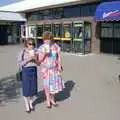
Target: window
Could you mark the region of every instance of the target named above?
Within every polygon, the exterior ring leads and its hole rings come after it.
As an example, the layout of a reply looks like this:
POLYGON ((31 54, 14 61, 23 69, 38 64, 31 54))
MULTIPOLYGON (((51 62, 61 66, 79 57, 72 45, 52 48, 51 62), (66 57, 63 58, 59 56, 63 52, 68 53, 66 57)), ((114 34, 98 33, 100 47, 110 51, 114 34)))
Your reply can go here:
POLYGON ((52 11, 53 10, 44 10, 43 19, 46 19, 44 20, 48 19, 52 19, 53 18, 52 11))
POLYGON ((82 28, 80 27, 75 27, 74 32, 74 38, 78 38, 76 39, 81 38, 82 38, 83 34, 82 33, 82 28))
POLYGON ((94 16, 95 14, 96 9, 97 5, 98 4, 90 4, 86 5, 82 5, 80 6, 81 10, 80 8, 81 12, 81 16, 94 16))
POLYGON ((67 7, 65 8, 64 9, 64 18, 68 18, 72 17, 71 12, 71 7, 67 7))
POLYGON ((45 24, 44 27, 44 31, 52 31, 51 24, 45 24))
POLYGON ((74 39, 79 39, 80 41, 83 37, 83 23, 74 23, 74 39))
POLYGON ((89 23, 85 23, 84 30, 84 35, 85 39, 91 39, 91 24, 89 23))
POLYGON ((68 18, 76 17, 85 16, 94 16, 95 14, 96 8, 99 3, 93 3, 91 4, 85 4, 69 6, 62 8, 58 8, 43 10, 35 12, 27 13, 27 16, 28 20, 32 20, 36 21, 34 20, 53 19, 68 18))
POLYGON ((101 37, 104 38, 112 38, 113 36, 113 24, 109 23, 102 23, 101 26, 101 37))
POLYGON ((40 11, 39 13, 38 11, 38 20, 43 20, 44 11, 40 11))
POLYGON ((34 20, 34 21, 38 20, 38 14, 36 13, 34 13, 29 16, 29 20, 34 20))
POLYGON ((55 8, 57 9, 53 9, 53 18, 57 18, 55 19, 59 18, 62 18, 63 17, 64 9, 62 8, 55 8))
POLYGON ((71 24, 68 23, 67 25, 67 23, 63 25, 63 38, 71 38, 71 24))
POLYGON ((108 27, 110 28, 102 28, 101 35, 102 38, 112 38, 113 37, 112 28, 108 27))
POLYGON ((75 17, 79 17, 80 15, 80 6, 76 5, 78 6, 65 7, 64 10, 64 17, 66 18, 75 17))
POLYGON ((114 23, 114 37, 116 38, 120 38, 120 23, 114 23))
POLYGON ((42 37, 43 31, 43 25, 38 25, 37 28, 37 37, 42 37))
POLYGON ((78 6, 73 6, 71 9, 71 16, 74 17, 79 17, 80 15, 80 7, 78 6))
POLYGON ((81 12, 81 16, 89 16, 89 6, 87 5, 82 5, 80 6, 81 10, 80 8, 81 12))
POLYGON ((32 38, 36 36, 36 26, 28 26, 28 37, 31 37, 32 38))
POLYGON ((54 24, 54 37, 59 38, 61 37, 61 24, 54 24))
POLYGON ((98 4, 91 4, 89 10, 89 16, 95 16, 96 9, 98 4))
POLYGON ((116 23, 112 22, 114 23, 102 23, 101 26, 101 37, 104 38, 120 38, 120 23, 116 23))

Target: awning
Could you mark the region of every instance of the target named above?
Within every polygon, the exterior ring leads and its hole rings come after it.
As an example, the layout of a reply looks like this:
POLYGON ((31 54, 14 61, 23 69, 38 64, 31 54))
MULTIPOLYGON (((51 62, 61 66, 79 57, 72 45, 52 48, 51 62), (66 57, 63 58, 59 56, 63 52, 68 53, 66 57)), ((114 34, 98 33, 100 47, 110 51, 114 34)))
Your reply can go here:
POLYGON ((97 8, 95 18, 96 16, 96 21, 119 21, 120 19, 120 1, 115 1, 117 2, 105 2, 100 4, 97 8))
POLYGON ((74 5, 83 4, 96 2, 101 0, 16 0, 19 2, 17 2, 3 6, 0 7, 0 10, 4 10, 5 11, 10 10, 8 11, 22 12, 26 11, 27 12, 39 10, 48 9, 52 8, 61 7, 74 5))
POLYGON ((0 21, 17 21, 15 22, 19 21, 22 22, 26 21, 24 14, 20 13, 12 12, 4 11, 0 11, 0 21))

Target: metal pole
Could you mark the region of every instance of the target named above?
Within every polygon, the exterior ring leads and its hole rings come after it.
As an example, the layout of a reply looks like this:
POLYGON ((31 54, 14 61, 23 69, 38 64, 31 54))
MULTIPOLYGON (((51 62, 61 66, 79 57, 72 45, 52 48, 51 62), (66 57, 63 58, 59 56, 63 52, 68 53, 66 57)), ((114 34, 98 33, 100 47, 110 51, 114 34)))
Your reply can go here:
POLYGON ((37 25, 35 25, 35 45, 37 49, 37 25))
POLYGON ((83 28, 82 33, 83 31, 83 35, 82 39, 83 39, 82 43, 83 45, 82 44, 83 55, 85 55, 85 37, 84 39, 85 35, 85 31, 84 26, 85 28, 85 23, 83 21, 83 28))

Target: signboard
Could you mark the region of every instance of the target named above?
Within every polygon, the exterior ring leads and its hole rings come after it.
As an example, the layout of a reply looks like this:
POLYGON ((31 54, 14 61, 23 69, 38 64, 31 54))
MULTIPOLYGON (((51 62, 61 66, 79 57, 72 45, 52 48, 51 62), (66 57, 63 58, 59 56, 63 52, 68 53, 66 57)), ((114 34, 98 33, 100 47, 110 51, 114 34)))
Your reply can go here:
POLYGON ((21 38, 25 38, 26 36, 26 26, 25 25, 21 25, 21 38))

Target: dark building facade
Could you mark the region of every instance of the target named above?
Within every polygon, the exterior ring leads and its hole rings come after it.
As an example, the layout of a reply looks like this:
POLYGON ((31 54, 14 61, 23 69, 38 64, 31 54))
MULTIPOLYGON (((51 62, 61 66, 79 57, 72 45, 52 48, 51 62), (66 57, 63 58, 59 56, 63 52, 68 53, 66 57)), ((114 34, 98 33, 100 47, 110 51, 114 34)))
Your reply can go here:
POLYGON ((23 23, 25 23, 26 20, 24 16, 22 15, 24 14, 14 12, 4 11, 0 11, 0 45, 15 44, 20 42, 21 34, 21 30, 20 28, 23 23))
POLYGON ((96 14, 96 18, 98 31, 97 34, 100 40, 100 52, 105 53, 120 54, 120 0, 103 0, 103 2, 97 7, 96 14))
POLYGON ((21 32, 20 28, 23 23, 24 22, 16 22, 6 21, 8 22, 4 21, 6 22, 1 21, 0 24, 0 45, 2 45, 15 44, 20 43, 20 39, 21 37, 20 34, 21 36, 21 32))

